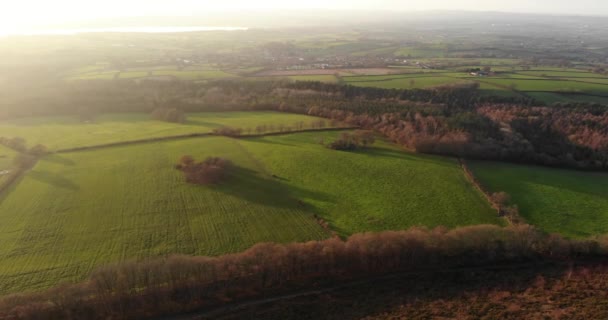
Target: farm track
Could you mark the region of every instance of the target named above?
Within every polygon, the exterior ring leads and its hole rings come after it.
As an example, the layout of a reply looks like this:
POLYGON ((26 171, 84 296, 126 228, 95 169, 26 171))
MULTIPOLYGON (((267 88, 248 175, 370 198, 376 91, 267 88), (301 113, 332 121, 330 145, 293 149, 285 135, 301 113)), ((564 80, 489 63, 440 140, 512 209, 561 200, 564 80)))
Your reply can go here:
MULTIPOLYGON (((88 146, 63 149, 55 150, 54 153, 64 153, 82 151, 93 150, 123 146, 133 145, 147 143, 157 142, 178 140, 201 137, 216 136, 224 136, 210 132, 206 133, 196 133, 172 136, 154 138, 135 140, 88 146)), ((251 134, 232 137, 237 139, 244 138, 250 138, 270 136, 277 136, 297 133, 316 132, 326 132, 348 130, 352 130, 360 127, 349 126, 351 127, 326 128, 297 130, 291 131, 276 132, 261 134, 251 134)))

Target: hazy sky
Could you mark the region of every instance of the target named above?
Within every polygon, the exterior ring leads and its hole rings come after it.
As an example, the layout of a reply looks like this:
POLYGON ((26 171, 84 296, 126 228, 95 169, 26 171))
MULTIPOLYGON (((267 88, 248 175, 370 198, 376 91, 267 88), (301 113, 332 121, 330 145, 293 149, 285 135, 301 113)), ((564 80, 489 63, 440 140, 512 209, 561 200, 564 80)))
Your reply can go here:
POLYGON ((153 15, 157 16, 186 15, 208 11, 229 10, 237 10, 302 9, 389 10, 393 11, 416 10, 471 10, 545 13, 608 15, 608 0, 440 0, 307 0, 301 1, 285 0, 127 0, 0 0, 0 31, 15 30, 22 29, 33 25, 66 22, 88 19, 131 16, 153 15))

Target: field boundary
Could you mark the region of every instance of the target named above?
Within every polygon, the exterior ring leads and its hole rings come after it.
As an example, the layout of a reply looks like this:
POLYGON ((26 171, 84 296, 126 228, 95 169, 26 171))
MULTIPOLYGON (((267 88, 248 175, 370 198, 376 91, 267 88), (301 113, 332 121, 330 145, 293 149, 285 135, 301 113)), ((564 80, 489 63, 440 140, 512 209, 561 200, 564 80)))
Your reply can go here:
POLYGON ((499 217, 502 217, 511 225, 527 224, 521 216, 516 204, 509 205, 505 203, 500 203, 493 197, 493 193, 488 190, 475 176, 472 170, 468 166, 464 158, 458 158, 460 165, 464 172, 466 177, 474 186, 478 190, 484 195, 487 200, 496 211, 499 217))
MULTIPOLYGON (((486 199, 490 204, 496 211, 499 216, 503 216, 501 214, 502 211, 500 205, 493 200, 489 191, 485 188, 483 186, 479 180, 475 177, 473 173, 468 166, 464 158, 458 158, 458 161, 462 169, 467 180, 479 191, 483 194, 486 199)), ((507 220, 511 225, 512 223, 509 218, 507 220)))
POLYGON ((222 136, 234 138, 250 138, 270 136, 275 136, 298 133, 315 132, 320 132, 337 131, 358 129, 360 127, 350 126, 345 127, 327 128, 321 128, 307 129, 287 131, 258 134, 249 134, 234 136, 223 135, 211 132, 199 133, 195 133, 180 135, 135 140, 115 142, 111 143, 87 146, 86 146, 54 150, 52 153, 65 153, 83 151, 131 145, 155 142, 177 140, 192 138, 214 136, 222 136))
POLYGON ((22 168, 18 168, 11 172, 7 178, 6 176, 6 180, 0 184, 0 194, 4 193, 7 189, 15 183, 21 177, 22 177, 27 170, 22 168))

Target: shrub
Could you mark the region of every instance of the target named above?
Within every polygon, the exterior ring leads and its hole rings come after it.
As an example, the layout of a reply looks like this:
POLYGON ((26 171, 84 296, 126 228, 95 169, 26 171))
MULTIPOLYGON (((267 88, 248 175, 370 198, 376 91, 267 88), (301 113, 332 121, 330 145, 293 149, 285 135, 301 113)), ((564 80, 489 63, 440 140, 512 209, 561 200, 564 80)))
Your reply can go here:
POLYGON ((337 140, 329 144, 328 147, 335 150, 354 150, 367 147, 371 145, 375 142, 375 138, 373 132, 369 131, 362 130, 358 130, 351 134, 346 132, 342 133, 340 139, 337 140))
POLYGON ((180 159, 180 163, 176 165, 176 169, 180 170, 183 172, 187 182, 197 184, 207 185, 220 183, 226 175, 227 170, 231 167, 232 164, 230 160, 217 157, 210 157, 199 163, 196 163, 194 159, 190 156, 186 155, 180 159))
POLYGON ((177 123, 184 123, 186 119, 186 115, 183 111, 176 108, 156 108, 152 113, 152 118, 156 120, 177 123))
POLYGON ((28 153, 35 156, 42 156, 48 153, 48 151, 47 147, 41 144, 37 144, 37 145, 31 148, 30 149, 28 153))
POLYGON ((225 127, 221 127, 213 130, 213 133, 217 135, 233 137, 241 136, 243 130, 240 128, 225 127))

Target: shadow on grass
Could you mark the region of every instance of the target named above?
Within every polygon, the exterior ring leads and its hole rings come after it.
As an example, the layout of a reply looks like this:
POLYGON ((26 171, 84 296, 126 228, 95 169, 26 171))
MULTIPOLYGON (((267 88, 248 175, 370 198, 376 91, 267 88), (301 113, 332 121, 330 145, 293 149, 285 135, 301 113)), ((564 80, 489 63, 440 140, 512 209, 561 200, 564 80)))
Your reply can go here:
POLYGON ((61 156, 57 154, 53 154, 40 159, 40 161, 44 161, 52 163, 59 164, 67 166, 74 166, 75 162, 72 160, 61 156))
POLYGON ((285 178, 274 178, 252 170, 243 167, 233 166, 230 170, 227 178, 220 185, 210 187, 215 190, 250 202, 272 207, 285 208, 297 208, 307 211, 315 212, 318 211, 297 198, 300 197, 317 201, 330 202, 334 201, 333 197, 327 194, 289 185, 284 184, 285 178))
POLYGON ((249 142, 258 143, 268 144, 284 146, 293 147, 297 145, 278 141, 275 139, 268 139, 268 137, 258 136, 253 136, 251 137, 245 137, 241 138, 244 139, 249 142))
POLYGON ((199 126, 212 128, 221 127, 221 126, 216 123, 212 122, 206 122, 201 120, 193 119, 187 117, 185 122, 183 123, 184 125, 199 126))
POLYGON ((351 151, 340 151, 343 152, 347 152, 357 154, 379 157, 392 158, 403 160, 423 162, 434 165, 446 167, 453 167, 457 164, 455 158, 444 156, 433 155, 409 152, 406 151, 394 150, 378 147, 372 147, 351 151))
POLYGON ((49 184, 55 187, 60 188, 76 191, 80 189, 78 185, 67 179, 59 175, 53 173, 42 171, 32 171, 27 174, 27 176, 33 179, 44 183, 49 184))

